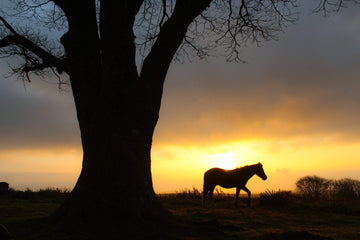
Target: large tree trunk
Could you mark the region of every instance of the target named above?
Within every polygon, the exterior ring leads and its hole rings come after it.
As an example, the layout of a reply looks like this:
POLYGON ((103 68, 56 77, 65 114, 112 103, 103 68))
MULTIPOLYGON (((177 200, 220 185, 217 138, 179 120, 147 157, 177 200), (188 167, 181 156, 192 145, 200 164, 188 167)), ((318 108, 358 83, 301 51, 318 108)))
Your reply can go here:
MULTIPOLYGON (((123 87, 117 88, 113 86, 100 94, 91 114, 87 114, 87 117, 79 117, 83 149, 84 153, 82 171, 74 189, 57 213, 60 221, 65 223, 74 222, 83 226, 97 226, 97 231, 108 232, 108 227, 112 227, 123 234, 130 229, 138 228, 142 229, 148 222, 159 223, 170 216, 168 212, 162 208, 153 190, 151 171, 151 149, 153 133, 158 119, 159 103, 157 98, 156 105, 150 92, 140 84, 135 83, 129 85, 125 92, 123 87)), ((82 106, 88 106, 80 101, 77 105, 78 116, 82 114, 82 106)))
MULTIPOLYGON (((102 115, 97 117, 95 122, 87 124, 90 129, 82 131, 87 131, 87 135, 83 142, 84 154, 82 171, 77 183, 71 195, 64 206, 67 210, 67 214, 72 218, 83 218, 79 220, 88 221, 98 220, 104 217, 105 219, 114 218, 130 218, 139 219, 149 217, 156 214, 159 210, 155 195, 153 190, 151 174, 151 162, 150 155, 152 134, 154 126, 147 126, 149 129, 140 129, 138 124, 140 116, 133 116, 128 112, 121 112, 122 117, 126 116, 126 121, 115 116, 110 116, 101 111, 102 115)), ((143 116, 142 121, 146 121, 147 116, 143 116)), ((105 110, 109 106, 104 106, 105 110)))
POLYGON ((136 225, 143 229, 152 220, 157 221, 168 218, 169 213, 161 207, 153 190, 151 172, 151 147, 153 134, 158 118, 164 81, 171 61, 181 43, 192 20, 209 5, 210 0, 198 1, 177 1, 172 17, 164 24, 154 45, 145 60, 140 74, 138 73, 135 60, 136 52, 133 29, 135 17, 142 3, 142 0, 101 1, 100 22, 100 39, 95 12, 95 5, 89 4, 87 0, 67 1, 57 0, 57 4, 65 11, 69 24, 69 31, 62 37, 61 41, 65 48, 70 77, 79 123, 84 154, 82 170, 75 188, 55 216, 63 222, 73 222, 91 226, 95 225, 112 226, 125 230, 136 225))
POLYGON ((98 37, 96 17, 88 13, 95 14, 95 7, 88 4, 86 0, 68 1, 66 5, 62 6, 65 12, 69 9, 67 16, 69 20, 69 30, 61 39, 67 54, 67 61, 71 66, 70 78, 80 129, 84 155, 82 169, 80 176, 73 191, 55 215, 63 222, 71 221, 86 224, 90 223, 106 225, 119 222, 138 223, 147 219, 160 219, 168 213, 160 207, 153 189, 151 173, 151 153, 152 137, 158 118, 164 78, 154 80, 160 83, 152 86, 138 75, 135 62, 135 47, 132 26, 136 12, 139 6, 133 1, 129 1, 130 6, 124 6, 126 1, 111 2, 111 6, 106 2, 102 3, 101 34, 101 42, 98 37), (79 12, 86 12, 86 15, 78 15, 79 12), (128 9, 133 8, 133 13, 128 9))

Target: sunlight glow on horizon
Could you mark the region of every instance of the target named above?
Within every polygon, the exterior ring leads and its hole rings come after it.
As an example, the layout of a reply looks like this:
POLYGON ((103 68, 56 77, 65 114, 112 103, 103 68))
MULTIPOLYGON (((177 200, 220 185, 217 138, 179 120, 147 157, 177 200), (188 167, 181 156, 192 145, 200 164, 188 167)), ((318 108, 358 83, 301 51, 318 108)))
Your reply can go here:
MULTIPOLYGON (((360 157, 358 153, 360 143, 321 142, 313 144, 317 141, 304 142, 299 138, 285 141, 265 140, 232 141, 207 143, 169 144, 154 142, 152 153, 152 172, 154 189, 157 193, 174 192, 195 187, 201 190, 204 172, 210 168, 217 167, 228 169, 254 164, 261 162, 269 180, 263 181, 256 176, 249 180, 248 185, 252 192, 262 192, 268 189, 294 190, 296 179, 306 175, 317 175, 328 178, 352 178, 359 179, 360 174, 360 157)), ((81 149, 74 148, 72 149, 17 149, 0 152, 0 157, 2 164, 0 172, 3 181, 9 181, 12 186, 18 189, 32 189, 52 187, 67 188, 74 186, 81 169, 82 157, 81 149)), ((228 190, 224 192, 233 192, 233 189, 228 190)))
POLYGON ((68 149, 65 149, 17 149, 4 151, 0 151, 0 158, 2 161, 1 171, 7 171, 11 172, 15 169, 19 172, 33 172, 46 173, 50 172, 65 173, 78 173, 82 164, 78 162, 82 159, 82 153, 81 149, 72 148, 68 149))
POLYGON ((264 141, 241 142, 237 141, 229 142, 225 144, 201 146, 196 145, 192 146, 178 146, 155 144, 152 156, 153 161, 152 168, 154 185, 156 192, 173 192, 177 190, 195 187, 202 190, 203 173, 207 170, 213 167, 217 167, 228 169, 254 164, 261 162, 268 177, 268 181, 263 181, 256 176, 249 180, 248 186, 255 192, 260 192, 270 189, 294 190, 296 180, 301 177, 307 175, 318 175, 329 178, 359 178, 358 175, 354 174, 353 170, 360 172, 360 164, 359 157, 357 153, 360 147, 360 143, 351 145, 335 143, 322 145, 298 145, 293 141, 279 143, 262 140, 264 141), (339 174, 335 173, 339 170, 339 174), (349 175, 345 175, 348 171, 349 175))
MULTIPOLYGON (((278 142, 271 140, 258 140, 248 141, 232 141, 209 144, 190 144, 182 145, 158 143, 154 143, 152 151, 152 172, 154 189, 158 193, 174 192, 195 187, 201 190, 204 172, 210 168, 217 167, 228 169, 254 164, 261 162, 269 180, 263 181, 256 176, 249 180, 248 185, 252 192, 262 192, 268 189, 294 190, 296 179, 306 175, 317 175, 327 178, 352 178, 359 179, 360 174, 360 164, 358 152, 360 148, 360 143, 353 144, 330 142, 326 144, 306 144, 298 139, 298 141, 292 140, 278 142)), ((52 187, 67 188, 74 186, 81 169, 82 155, 81 149, 28 150, 24 149, 17 149, 13 151, 0 152, 2 163, 0 174, 4 181, 9 181, 12 186, 18 189, 32 189, 52 187)), ((222 189, 226 192, 233 192, 233 188, 228 190, 222 189)))

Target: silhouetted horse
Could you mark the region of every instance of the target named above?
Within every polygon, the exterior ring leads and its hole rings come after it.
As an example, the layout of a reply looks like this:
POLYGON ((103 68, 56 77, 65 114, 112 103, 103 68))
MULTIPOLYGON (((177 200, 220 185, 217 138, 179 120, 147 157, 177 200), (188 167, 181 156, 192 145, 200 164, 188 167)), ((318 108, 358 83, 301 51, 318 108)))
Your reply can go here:
POLYGON ((250 178, 255 174, 266 181, 267 177, 264 171, 261 163, 260 162, 257 164, 251 165, 238 168, 231 170, 226 170, 219 168, 213 168, 206 171, 204 175, 203 198, 203 207, 205 207, 205 202, 207 194, 209 194, 211 200, 212 199, 214 190, 217 184, 222 187, 227 188, 231 188, 236 187, 235 204, 236 206, 240 190, 242 189, 247 192, 248 196, 248 206, 250 206, 251 200, 251 193, 249 189, 245 186, 250 178))

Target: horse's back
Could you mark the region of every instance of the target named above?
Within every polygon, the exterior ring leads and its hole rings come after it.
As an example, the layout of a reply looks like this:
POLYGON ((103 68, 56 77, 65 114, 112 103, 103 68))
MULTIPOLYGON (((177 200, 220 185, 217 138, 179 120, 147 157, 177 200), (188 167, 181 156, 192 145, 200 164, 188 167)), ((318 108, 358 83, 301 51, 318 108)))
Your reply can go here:
POLYGON ((228 188, 235 187, 236 183, 233 180, 230 173, 232 171, 222 169, 220 168, 212 168, 205 172, 204 177, 204 183, 210 185, 219 185, 223 187, 228 188))
POLYGON ((226 174, 226 170, 219 168, 212 168, 208 170, 204 173, 204 179, 213 178, 215 176, 220 176, 226 174))

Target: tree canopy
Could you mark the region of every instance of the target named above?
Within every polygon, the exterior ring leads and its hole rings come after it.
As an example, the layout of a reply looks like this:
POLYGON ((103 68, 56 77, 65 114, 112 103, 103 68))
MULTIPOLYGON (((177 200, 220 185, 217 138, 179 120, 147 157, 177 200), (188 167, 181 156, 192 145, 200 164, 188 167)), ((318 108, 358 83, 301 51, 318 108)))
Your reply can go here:
MULTIPOLYGON (((146 0, 134 2, 135 12, 131 14, 136 16, 133 23, 134 41, 136 46, 138 63, 140 70, 145 58, 158 40, 164 25, 176 17, 177 12, 181 13, 180 8, 193 9, 198 11, 195 16, 190 18, 192 24, 188 27, 176 54, 175 59, 181 61, 191 59, 195 56, 202 58, 212 55, 224 55, 227 61, 242 61, 240 54, 240 48, 250 42, 259 43, 264 40, 276 39, 277 34, 287 23, 295 21, 296 17, 293 13, 293 7, 295 7, 295 0, 267 1, 233 1, 229 0, 199 1, 199 5, 186 1, 146 0), (175 11, 177 5, 179 10, 175 11)), ((68 30, 72 20, 67 16, 66 1, 22 0, 17 0, 6 3, 1 14, 1 50, 0 54, 4 57, 13 56, 20 56, 24 62, 13 67, 14 72, 22 74, 29 80, 29 73, 35 73, 39 75, 50 69, 51 73, 58 74, 67 72, 65 50, 60 41, 60 36, 68 30)), ((78 9, 83 13, 96 11, 92 16, 91 20, 97 22, 97 30, 100 41, 103 37, 101 30, 101 7, 102 1, 94 1, 93 7, 86 9, 78 9)))

